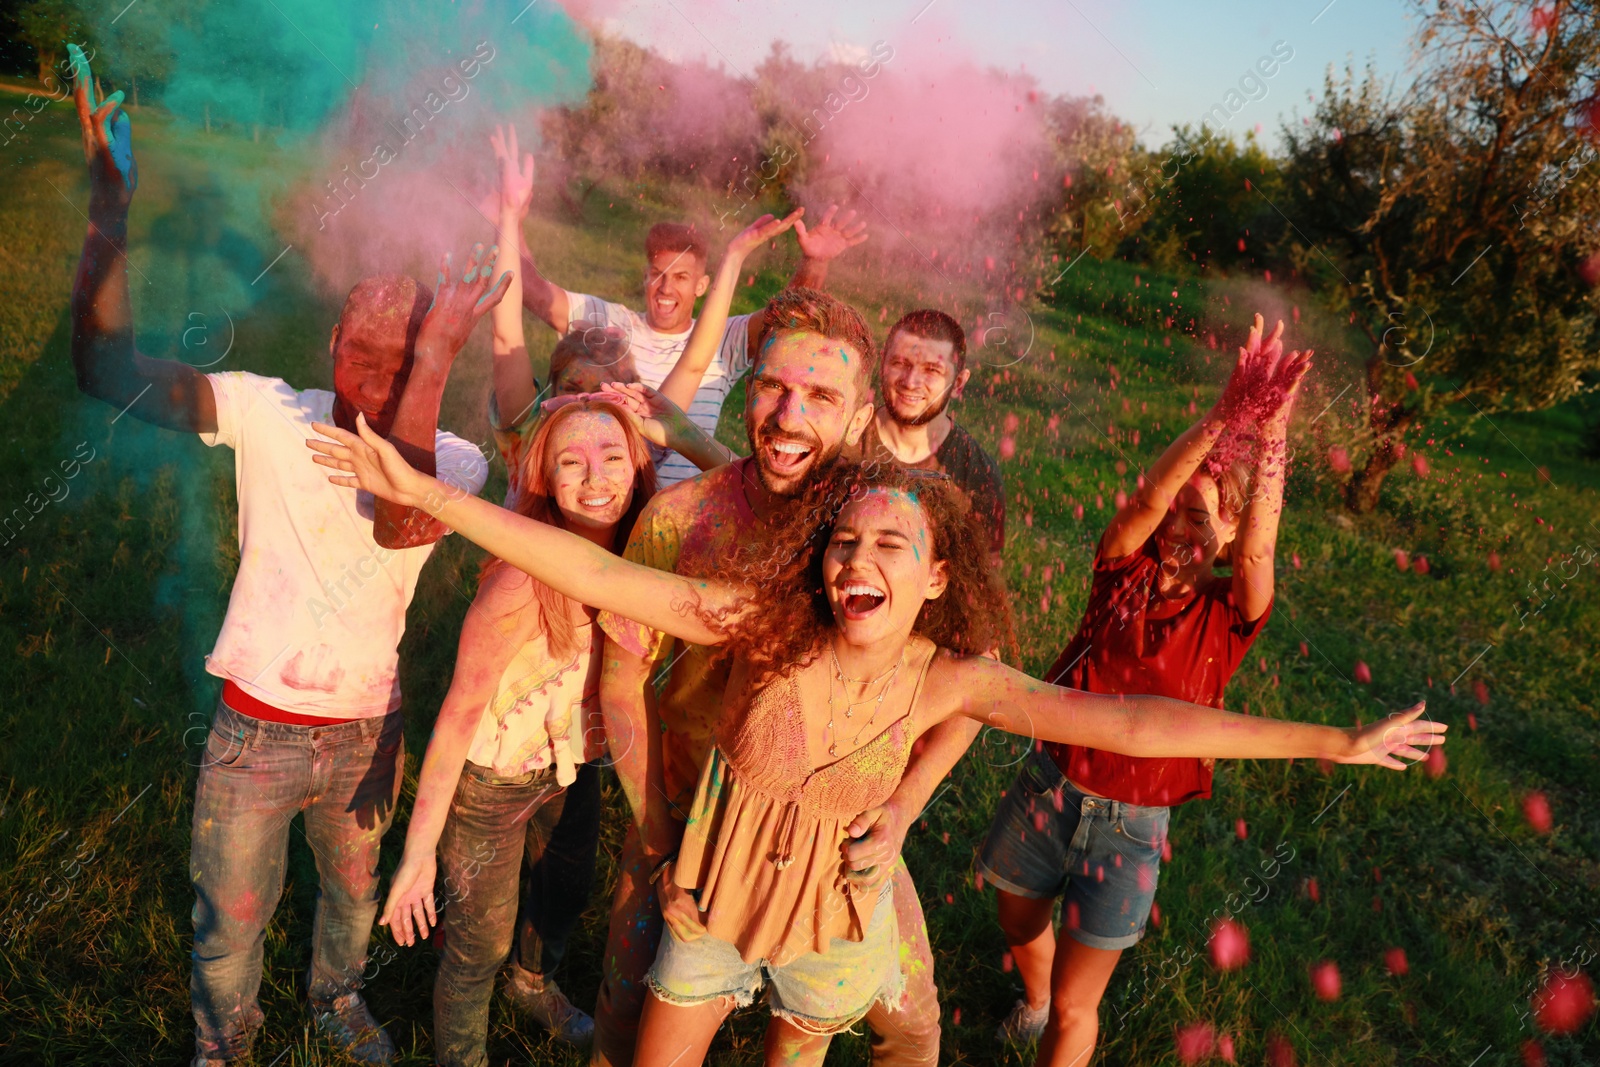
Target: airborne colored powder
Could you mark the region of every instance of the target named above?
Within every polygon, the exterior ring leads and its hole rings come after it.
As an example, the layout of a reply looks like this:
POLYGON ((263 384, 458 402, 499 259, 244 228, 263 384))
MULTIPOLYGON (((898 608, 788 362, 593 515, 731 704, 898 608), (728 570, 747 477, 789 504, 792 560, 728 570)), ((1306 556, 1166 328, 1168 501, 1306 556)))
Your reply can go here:
MULTIPOLYGON (((493 241, 493 227, 470 198, 488 191, 495 175, 487 137, 496 122, 518 121, 531 143, 541 108, 581 99, 589 84, 590 43, 574 22, 555 4, 399 1, 374 8, 306 0, 246 0, 147 5, 112 24, 96 0, 81 2, 105 42, 108 71, 133 70, 145 54, 171 57, 160 102, 184 123, 199 129, 272 140, 295 171, 258 198, 258 217, 238 223, 247 230, 269 227, 309 263, 318 282, 332 295, 341 295, 360 278, 379 271, 409 273, 432 284, 440 254, 452 250, 460 261, 474 241, 493 241)), ((235 213, 249 208, 230 195, 235 213)))

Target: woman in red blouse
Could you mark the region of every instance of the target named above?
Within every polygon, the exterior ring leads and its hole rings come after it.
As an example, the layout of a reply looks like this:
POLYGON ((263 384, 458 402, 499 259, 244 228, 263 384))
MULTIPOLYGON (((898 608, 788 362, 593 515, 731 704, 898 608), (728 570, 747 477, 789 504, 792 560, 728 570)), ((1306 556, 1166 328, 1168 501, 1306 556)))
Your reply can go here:
MULTIPOLYGON (((1105 530, 1095 556, 1089 603, 1076 635, 1046 677, 1050 682, 1092 692, 1156 694, 1221 708, 1225 686, 1272 610, 1274 584, 1273 561, 1282 500, 1288 416, 1312 353, 1282 354, 1282 323, 1265 339, 1259 314, 1231 377, 1215 406, 1167 448, 1105 530), (1213 575, 1213 563, 1226 551, 1232 577, 1213 575)), ((1040 1040, 1039 1065, 1087 1065, 1098 1037, 1098 1006, 1120 954, 1141 938, 1153 901, 1170 806, 1210 795, 1212 760, 1131 757, 1073 745, 1047 745, 1032 754, 1003 800, 979 858, 980 873, 999 891, 999 918, 1027 992, 1000 1029, 1002 1040, 1040 1040), (1064 897, 1063 928, 1070 935, 1057 942, 1052 920, 1056 897, 1064 897)))

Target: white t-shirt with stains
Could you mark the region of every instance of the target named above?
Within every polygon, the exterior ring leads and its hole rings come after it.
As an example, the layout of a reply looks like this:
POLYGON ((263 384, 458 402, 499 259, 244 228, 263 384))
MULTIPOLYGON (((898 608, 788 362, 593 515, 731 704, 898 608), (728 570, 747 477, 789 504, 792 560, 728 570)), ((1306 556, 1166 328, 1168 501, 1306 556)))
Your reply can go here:
MULTIPOLYGON (((330 469, 314 463, 305 441, 316 436, 311 422, 332 423, 333 392, 294 389, 283 380, 240 372, 207 374, 216 399, 218 430, 199 437, 208 446, 225 445, 234 449, 240 562, 223 625, 206 665, 208 673, 231 680, 250 695, 284 711, 310 716, 349 718, 381 716, 399 706, 398 648, 420 571, 434 545, 395 550, 380 547, 372 537, 373 496, 329 483, 330 469)), ((435 441, 437 476, 447 483, 476 495, 487 478, 487 462, 474 444, 440 430, 435 441)))
MULTIPOLYGON (((595 296, 567 291, 569 322, 584 318, 599 325, 613 325, 625 331, 640 379, 652 388, 658 388, 682 356, 693 327, 678 334, 661 333, 651 328, 645 316, 621 304, 609 302, 595 296)), ((734 384, 749 370, 748 344, 749 314, 728 317, 723 335, 687 413, 692 422, 710 436, 715 437, 722 406, 734 384)), ((669 452, 657 467, 658 489, 700 474, 699 468, 676 452, 669 452)))

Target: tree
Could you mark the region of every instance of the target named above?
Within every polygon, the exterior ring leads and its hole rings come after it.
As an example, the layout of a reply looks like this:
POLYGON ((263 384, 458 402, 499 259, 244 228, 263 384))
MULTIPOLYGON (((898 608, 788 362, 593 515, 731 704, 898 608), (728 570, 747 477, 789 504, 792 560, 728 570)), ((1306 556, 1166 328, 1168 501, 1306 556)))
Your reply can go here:
POLYGON ((1357 512, 1374 509, 1384 478, 1404 454, 1403 434, 1444 405, 1465 404, 1479 413, 1547 408, 1584 390, 1583 374, 1600 367, 1596 255, 1600 250, 1600 96, 1600 16, 1593 3, 1564 0, 1540 8, 1526 2, 1440 0, 1418 7, 1418 77, 1411 89, 1392 99, 1375 76, 1332 78, 1307 125, 1286 127, 1286 214, 1295 221, 1288 235, 1296 263, 1365 334, 1372 346, 1364 364, 1366 453, 1346 487, 1347 505, 1357 512))
MULTIPOLYGON (((49 85, 53 70, 64 59, 67 41, 87 45, 89 35, 74 5, 68 0, 32 0, 20 8, 16 17, 20 39, 33 48, 36 56, 40 83, 49 85)), ((64 71, 63 81, 71 72, 64 71)))
POLYGON ((1157 158, 1171 160, 1161 171, 1171 177, 1150 194, 1143 225, 1127 244, 1127 252, 1145 255, 1163 269, 1247 268, 1259 266, 1268 250, 1279 244, 1285 226, 1272 206, 1282 185, 1279 164, 1263 150, 1253 133, 1247 133, 1242 144, 1204 129, 1176 128, 1175 138, 1157 158))

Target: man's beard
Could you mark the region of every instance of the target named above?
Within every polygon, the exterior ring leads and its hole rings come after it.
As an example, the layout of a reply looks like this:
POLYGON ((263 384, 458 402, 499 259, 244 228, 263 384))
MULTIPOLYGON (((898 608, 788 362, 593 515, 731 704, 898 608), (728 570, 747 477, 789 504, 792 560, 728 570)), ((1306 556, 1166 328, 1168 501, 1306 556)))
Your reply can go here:
POLYGON ((919 427, 928 424, 944 413, 953 397, 954 386, 952 384, 935 402, 928 404, 919 414, 909 418, 903 416, 892 401, 886 397, 886 407, 893 421, 902 426, 909 427, 919 427))
POLYGON ((836 442, 831 450, 824 450, 819 440, 806 440, 798 442, 813 448, 812 457, 802 473, 783 477, 783 484, 777 484, 762 462, 762 451, 756 441, 761 438, 783 440, 795 440, 794 436, 785 434, 770 424, 762 427, 760 433, 750 435, 751 450, 762 487, 770 494, 784 498, 798 498, 831 471, 840 461, 844 444, 843 440, 836 442))

